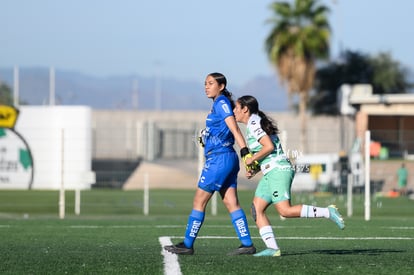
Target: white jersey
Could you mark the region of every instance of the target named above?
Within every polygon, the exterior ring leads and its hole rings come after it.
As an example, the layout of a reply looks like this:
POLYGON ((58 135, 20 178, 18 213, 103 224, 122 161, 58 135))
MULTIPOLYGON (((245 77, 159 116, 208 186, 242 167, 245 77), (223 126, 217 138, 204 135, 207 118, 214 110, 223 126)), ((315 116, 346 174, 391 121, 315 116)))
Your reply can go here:
MULTIPOLYGON (((270 137, 274 145, 274 150, 268 155, 264 158, 258 161, 264 174, 268 167, 270 168, 278 167, 284 169, 291 168, 290 162, 284 153, 282 148, 281 143, 277 135, 271 135, 270 137)), ((252 114, 249 119, 247 125, 247 131, 246 138, 250 151, 254 154, 260 151, 263 147, 259 141, 263 136, 268 135, 261 127, 260 123, 261 119, 259 115, 255 114, 252 114)))

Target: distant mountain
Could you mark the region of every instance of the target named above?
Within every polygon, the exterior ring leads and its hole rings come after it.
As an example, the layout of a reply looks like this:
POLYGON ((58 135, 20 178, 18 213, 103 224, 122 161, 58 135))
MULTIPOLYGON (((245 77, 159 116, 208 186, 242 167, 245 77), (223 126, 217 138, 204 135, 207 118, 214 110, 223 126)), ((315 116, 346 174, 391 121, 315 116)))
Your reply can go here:
MULTIPOLYGON (((61 70, 55 70, 55 105, 86 105, 95 109, 156 110, 208 110, 212 102, 205 97, 204 84, 190 80, 186 81, 169 78, 158 79, 154 77, 143 77, 135 75, 115 76, 99 78, 80 73, 61 70)), ((240 88, 232 85, 231 90, 235 98, 242 95, 249 94, 256 96, 260 103, 260 108, 265 111, 287 111, 288 103, 286 91, 280 87, 276 78, 273 74, 272 76, 258 76, 250 80, 240 88)), ((45 105, 49 103, 49 68, 19 68, 19 93, 20 101, 30 105, 45 105)), ((5 83, 13 88, 13 68, 0 68, 0 81, 5 83)))

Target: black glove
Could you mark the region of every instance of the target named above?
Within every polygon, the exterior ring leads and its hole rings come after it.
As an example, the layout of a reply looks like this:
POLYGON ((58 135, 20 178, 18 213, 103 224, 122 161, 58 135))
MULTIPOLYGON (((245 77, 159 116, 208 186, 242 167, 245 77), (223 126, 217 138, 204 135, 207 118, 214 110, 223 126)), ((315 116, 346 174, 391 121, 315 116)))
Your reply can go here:
POLYGON ((248 154, 250 154, 250 152, 248 148, 249 147, 243 147, 240 151, 240 155, 242 159, 248 154))

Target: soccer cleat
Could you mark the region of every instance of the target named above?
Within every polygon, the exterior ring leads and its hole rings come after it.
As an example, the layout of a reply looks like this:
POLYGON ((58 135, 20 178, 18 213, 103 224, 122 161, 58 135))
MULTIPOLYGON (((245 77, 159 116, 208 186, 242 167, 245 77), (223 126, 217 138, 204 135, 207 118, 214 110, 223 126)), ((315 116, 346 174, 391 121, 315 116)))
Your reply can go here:
POLYGON ((258 257, 264 256, 277 257, 281 256, 281 252, 280 249, 274 249, 268 248, 260 252, 253 255, 253 256, 258 257))
POLYGON ((327 207, 329 211, 329 219, 336 223, 337 225, 341 230, 345 228, 344 220, 343 219, 335 205, 330 205, 327 207))
POLYGON ((256 253, 256 249, 253 245, 251 246, 245 246, 241 245, 241 246, 229 253, 227 254, 231 256, 234 255, 243 255, 252 254, 256 253))
POLYGON ((171 253, 182 255, 193 255, 194 253, 194 249, 192 248, 187 248, 184 244, 183 242, 182 242, 175 245, 170 245, 164 246, 164 249, 171 253))

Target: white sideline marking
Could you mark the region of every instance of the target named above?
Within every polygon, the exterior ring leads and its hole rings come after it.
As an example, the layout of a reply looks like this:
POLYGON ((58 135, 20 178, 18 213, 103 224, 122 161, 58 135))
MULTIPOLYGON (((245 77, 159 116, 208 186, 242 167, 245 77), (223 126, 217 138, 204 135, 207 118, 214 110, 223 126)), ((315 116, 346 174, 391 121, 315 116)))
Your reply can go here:
POLYGON ((178 256, 175 254, 167 252, 163 247, 166 245, 172 245, 172 243, 170 237, 164 236, 158 238, 161 245, 161 253, 164 257, 164 274, 167 275, 182 275, 178 260, 178 256))
MULTIPOLYGON (((134 228, 186 228, 182 225, 108 225, 70 225, 69 228, 80 229, 89 229, 112 228, 127 229, 134 228)), ((400 226, 401 227, 395 226, 391 226, 389 227, 383 226, 380 228, 395 230, 414 230, 414 227, 400 226)), ((233 228, 233 225, 203 225, 203 228, 233 228)), ((6 224, 0 224, 0 228, 8 228, 15 227, 14 225, 6 224)), ((272 226, 272 228, 279 229, 291 228, 293 226, 272 226)), ((314 226, 295 226, 295 228, 311 228, 314 226)), ((251 228, 257 228, 253 225, 248 227, 251 228)), ((47 227, 53 227, 52 225, 47 227)))
MULTIPOLYGON (((414 237, 277 237, 277 239, 296 240, 414 240, 414 237)), ((237 239, 238 237, 216 236, 198 236, 197 239, 237 239)), ((182 238, 182 236, 170 236, 167 238, 182 238)), ((261 239, 261 237, 250 237, 253 239, 261 239)))
MULTIPOLYGON (((119 229, 126 228, 185 228, 185 226, 181 225, 109 225, 111 226, 103 225, 71 225, 70 228, 75 228, 84 229, 91 228, 89 229, 100 228, 121 228, 119 229)), ((395 230, 393 229, 402 230, 414 230, 414 227, 401 226, 401 227, 394 226, 388 227, 384 227, 384 226, 380 228, 395 230)), ((233 226, 231 225, 206 225, 202 227, 205 228, 233 228, 233 226)), ((291 228, 291 226, 272 226, 272 228, 279 229, 291 228)), ((311 228, 314 226, 294 226, 297 228, 311 228)), ((0 225, 0 229, 2 227, 6 227, 10 228, 12 226, 8 225, 0 225)), ((257 228, 254 226, 249 226, 249 228, 257 228)))
MULTIPOLYGON (((164 275, 182 275, 178 261, 178 256, 175 254, 167 252, 162 248, 166 245, 172 245, 171 238, 182 238, 182 236, 163 236, 158 238, 162 249, 161 253, 164 257, 164 275)), ((414 237, 279 237, 276 239, 299 240, 414 240, 414 237)), ((197 239, 237 239, 237 237, 215 236, 198 236, 197 239)), ((262 239, 259 237, 252 237, 252 239, 262 239)))
POLYGON ((397 227, 393 226, 395 227, 383 227, 381 228, 391 229, 406 230, 414 230, 414 227, 397 227))

